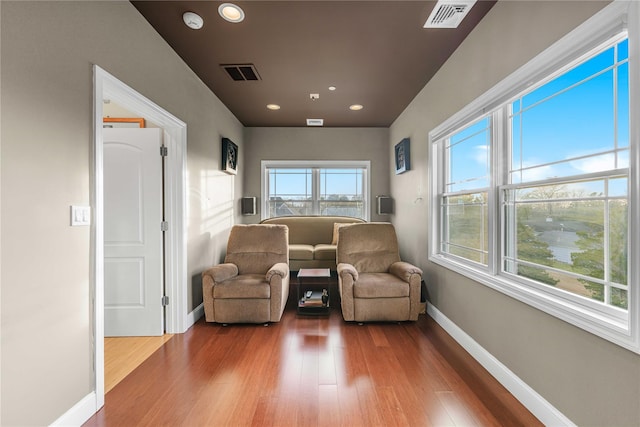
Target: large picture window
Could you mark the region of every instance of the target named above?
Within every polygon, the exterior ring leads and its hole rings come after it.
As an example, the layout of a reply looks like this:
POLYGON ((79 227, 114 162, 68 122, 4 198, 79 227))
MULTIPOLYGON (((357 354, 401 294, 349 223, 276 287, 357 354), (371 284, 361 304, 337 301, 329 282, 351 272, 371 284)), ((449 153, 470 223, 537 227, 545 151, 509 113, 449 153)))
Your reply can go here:
POLYGON ((630 43, 626 30, 621 30, 614 38, 610 27, 601 32, 610 36, 597 38, 582 29, 588 40, 579 45, 578 37, 556 49, 583 51, 582 56, 564 64, 557 60, 556 71, 532 84, 530 78, 550 69, 548 62, 534 60, 518 83, 517 76, 492 91, 430 133, 433 193, 430 260, 450 268, 635 351, 640 352, 638 279, 640 266, 633 263, 640 243, 632 212, 638 212, 639 192, 633 185, 639 166, 634 147, 629 57, 630 43))
POLYGON ((369 216, 368 178, 369 162, 329 162, 263 161, 263 218, 282 216, 305 215, 340 216, 351 216, 367 220, 369 216))
POLYGON ((612 306, 627 309, 627 263, 629 144, 629 113, 628 42, 626 38, 616 39, 586 59, 543 85, 526 92, 508 105, 511 133, 507 139, 512 156, 508 170, 509 184, 503 188, 504 235, 505 243, 503 270, 558 289, 612 306))

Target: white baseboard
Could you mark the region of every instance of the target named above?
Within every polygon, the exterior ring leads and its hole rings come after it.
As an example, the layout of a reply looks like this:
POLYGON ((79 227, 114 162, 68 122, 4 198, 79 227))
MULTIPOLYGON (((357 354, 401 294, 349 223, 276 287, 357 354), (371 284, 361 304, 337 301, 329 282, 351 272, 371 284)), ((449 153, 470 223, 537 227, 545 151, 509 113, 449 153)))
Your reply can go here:
MULTIPOLYGON (((95 391, 86 396, 51 424, 52 427, 74 427, 82 425, 98 411, 96 393, 95 391)), ((204 316, 204 304, 202 303, 191 312, 187 314, 187 324, 185 330, 188 329, 196 323, 200 318, 204 316)))
POLYGON ((427 303, 427 313, 477 361, 492 375, 517 399, 535 416, 546 426, 575 426, 575 424, 517 376, 497 359, 481 346, 470 336, 432 305, 427 303))
POLYGON ((51 424, 54 427, 76 427, 81 426, 98 411, 97 404, 96 392, 91 392, 51 424))
POLYGON ((201 303, 200 305, 195 308, 192 312, 188 313, 187 318, 187 322, 186 329, 188 329, 196 323, 200 318, 204 316, 204 303, 201 303))

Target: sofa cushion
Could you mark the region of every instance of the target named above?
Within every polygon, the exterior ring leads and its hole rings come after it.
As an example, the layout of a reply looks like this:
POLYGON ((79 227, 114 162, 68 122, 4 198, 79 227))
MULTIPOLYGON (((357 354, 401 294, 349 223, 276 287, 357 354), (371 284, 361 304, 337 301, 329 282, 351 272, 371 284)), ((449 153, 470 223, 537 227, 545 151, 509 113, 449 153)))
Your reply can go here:
POLYGON ((336 245, 322 244, 317 244, 314 249, 314 259, 323 260, 336 260, 336 245))
POLYGON ((213 288, 213 295, 214 299, 227 299, 250 298, 256 299, 263 298, 267 299, 270 298, 270 288, 269 284, 266 280, 264 274, 249 274, 241 276, 237 276, 217 284, 213 288))
POLYGON ((262 224, 281 224, 286 225, 289 229, 289 244, 307 244, 314 245, 323 243, 328 244, 332 241, 334 223, 361 223, 366 221, 358 218, 337 216, 288 216, 269 218, 261 221, 262 224))
POLYGON ((403 281, 395 276, 387 273, 360 273, 358 280, 354 283, 353 290, 354 298, 385 298, 408 297, 410 288, 408 283, 403 281))
POLYGON ((314 259, 314 246, 307 244, 289 244, 289 259, 304 260, 310 260, 314 259))

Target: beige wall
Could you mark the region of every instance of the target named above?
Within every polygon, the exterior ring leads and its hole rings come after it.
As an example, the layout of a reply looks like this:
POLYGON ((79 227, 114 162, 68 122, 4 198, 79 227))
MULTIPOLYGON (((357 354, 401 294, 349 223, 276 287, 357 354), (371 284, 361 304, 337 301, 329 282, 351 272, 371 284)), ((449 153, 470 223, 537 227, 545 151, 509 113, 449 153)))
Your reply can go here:
POLYGON ((403 251, 425 270, 431 300, 436 307, 523 380, 578 425, 620 426, 640 424, 640 356, 590 334, 473 281, 428 262, 427 245, 429 213, 426 198, 428 183, 428 132, 602 8, 605 3, 590 1, 548 2, 500 1, 496 5, 391 127, 390 151, 400 138, 410 136, 414 171, 391 177, 392 196, 396 198, 396 214, 393 219, 398 231, 403 251))
MULTIPOLYGON (((93 85, 92 64, 98 65, 187 123, 188 235, 188 280, 221 258, 230 226, 240 219, 235 207, 242 187, 242 176, 233 177, 220 172, 220 136, 230 137, 243 149, 242 126, 181 60, 128 2, 2 2, 1 19, 2 90, 1 227, 2 263, 1 280, 1 365, 2 425, 48 425, 92 391, 91 318, 90 227, 69 227, 69 205, 90 203, 91 179, 93 85)), ((189 308, 198 305, 201 292, 189 284, 189 308)))
MULTIPOLYGON (((375 196, 389 194, 389 154, 387 150, 389 132, 387 128, 245 128, 245 144, 244 165, 240 166, 244 175, 245 189, 244 196, 257 198, 259 206, 261 193, 261 160, 371 160, 371 203, 370 221, 390 221, 390 215, 380 216, 376 214, 375 203, 375 196)), ((244 223, 260 222, 260 211, 254 216, 245 216, 244 223)))

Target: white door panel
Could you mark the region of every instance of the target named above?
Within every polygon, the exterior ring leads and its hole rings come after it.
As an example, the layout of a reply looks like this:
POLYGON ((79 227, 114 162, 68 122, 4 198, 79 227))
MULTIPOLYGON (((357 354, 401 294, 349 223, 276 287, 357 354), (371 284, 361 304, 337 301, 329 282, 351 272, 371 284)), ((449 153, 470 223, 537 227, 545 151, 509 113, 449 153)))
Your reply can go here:
POLYGON ((164 331, 162 299, 163 292, 162 275, 163 266, 162 253, 162 167, 160 151, 162 133, 160 129, 118 129, 104 129, 104 239, 105 325, 105 336, 143 336, 162 335, 164 331))

